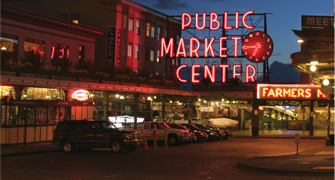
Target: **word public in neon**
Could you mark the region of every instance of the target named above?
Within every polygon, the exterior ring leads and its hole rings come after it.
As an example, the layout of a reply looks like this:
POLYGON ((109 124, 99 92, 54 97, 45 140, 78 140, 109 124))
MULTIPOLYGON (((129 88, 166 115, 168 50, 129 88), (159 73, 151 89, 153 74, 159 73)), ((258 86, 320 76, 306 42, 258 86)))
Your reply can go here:
POLYGON ((76 91, 72 93, 72 98, 77 100, 80 101, 84 101, 90 98, 90 93, 86 90, 76 90, 76 91))
POLYGON ((324 95, 321 89, 321 85, 306 84, 308 85, 300 84, 257 84, 257 99, 299 99, 303 100, 312 99, 327 99, 326 95, 324 95))
MULTIPOLYGON (((204 56, 207 57, 209 56, 214 57, 227 58, 227 54, 223 53, 229 49, 223 46, 223 41, 230 40, 234 41, 234 57, 238 57, 238 46, 239 40, 242 40, 242 36, 233 36, 229 38, 229 40, 227 36, 223 36, 219 38, 219 54, 217 55, 215 54, 212 46, 215 39, 215 37, 209 38, 205 36, 204 49, 204 56)), ((179 39, 178 46, 176 52, 176 58, 181 56, 185 57, 199 57, 199 51, 201 47, 201 44, 199 39, 195 37, 191 37, 189 40, 189 52, 186 51, 185 41, 184 37, 179 39)), ((217 31, 221 26, 226 30, 232 30, 233 26, 228 26, 228 14, 227 10, 224 14, 224 23, 220 24, 222 23, 218 20, 218 14, 214 12, 210 12, 209 26, 210 31, 217 31)), ((169 54, 170 57, 173 57, 173 50, 175 50, 173 37, 168 40, 161 38, 161 47, 160 56, 164 58, 164 54, 169 54)), ((204 30, 207 25, 207 15, 205 11, 201 16, 198 12, 195 15, 195 26, 197 30, 204 30), (202 16, 202 24, 200 27, 199 17, 202 16)), ((184 30, 191 25, 192 21, 192 16, 188 13, 182 13, 181 29, 184 30)), ((254 11, 248 11, 244 13, 241 19, 243 26, 248 29, 254 29, 254 26, 247 24, 246 20, 249 15, 254 14, 254 11)), ((235 18, 234 29, 239 29, 239 24, 240 20, 238 11, 235 11, 235 18)))

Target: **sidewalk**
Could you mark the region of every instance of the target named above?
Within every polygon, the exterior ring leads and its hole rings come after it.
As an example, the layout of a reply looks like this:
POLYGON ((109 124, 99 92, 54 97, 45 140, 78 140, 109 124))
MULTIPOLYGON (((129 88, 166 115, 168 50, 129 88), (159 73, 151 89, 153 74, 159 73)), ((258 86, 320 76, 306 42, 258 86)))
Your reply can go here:
POLYGON ((257 170, 269 172, 282 173, 293 173, 316 174, 334 174, 334 146, 323 146, 321 147, 315 148, 304 151, 299 152, 299 155, 294 155, 296 154, 282 156, 266 157, 256 157, 248 159, 242 159, 238 160, 237 165, 239 167, 245 169, 257 170))
POLYGON ((23 145, 2 145, 1 148, 1 157, 17 156, 22 155, 27 155, 44 153, 61 151, 61 148, 51 144, 51 142, 47 142, 43 143, 38 143, 23 145))

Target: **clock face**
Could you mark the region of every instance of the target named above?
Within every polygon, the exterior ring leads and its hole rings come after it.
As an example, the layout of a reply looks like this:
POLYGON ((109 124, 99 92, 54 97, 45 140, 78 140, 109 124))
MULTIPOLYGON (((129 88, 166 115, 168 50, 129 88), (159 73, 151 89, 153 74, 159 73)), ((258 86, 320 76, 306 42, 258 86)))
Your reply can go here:
POLYGON ((250 33, 243 39, 242 44, 242 51, 246 58, 250 61, 255 63, 259 63, 264 61, 268 59, 271 55, 273 51, 273 42, 270 36, 263 32, 259 31, 255 31, 250 33))

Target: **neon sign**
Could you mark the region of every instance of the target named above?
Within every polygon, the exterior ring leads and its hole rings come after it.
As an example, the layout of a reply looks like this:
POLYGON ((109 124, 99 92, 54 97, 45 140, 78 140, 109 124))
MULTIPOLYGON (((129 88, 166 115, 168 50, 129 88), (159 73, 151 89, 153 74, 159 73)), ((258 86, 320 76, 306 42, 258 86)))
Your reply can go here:
POLYGON ((314 100, 312 99, 318 100, 327 99, 327 97, 323 94, 321 89, 321 85, 305 84, 307 85, 299 84, 257 84, 257 99, 278 99, 276 100, 283 99, 305 100, 314 100))
MULTIPOLYGON (((225 47, 226 41, 231 40, 234 44, 233 48, 234 52, 232 57, 239 57, 239 41, 242 41, 242 54, 250 61, 256 63, 262 62, 266 60, 271 56, 273 49, 273 43, 270 37, 266 33, 258 31, 249 33, 243 40, 241 36, 230 36, 232 37, 225 36, 219 37, 219 43, 218 52, 215 54, 213 46, 216 37, 205 37, 202 45, 198 38, 190 36, 189 43, 185 46, 185 39, 181 37, 178 41, 177 49, 175 46, 175 38, 166 39, 161 37, 160 57, 164 57, 165 54, 169 55, 171 58, 175 57, 192 58, 200 58, 199 51, 203 49, 203 58, 211 57, 228 58, 227 52, 229 48, 225 47), (188 45, 189 49, 185 50, 188 45)), ((184 30, 191 25, 193 20, 196 29, 200 31, 205 29, 207 25, 211 31, 216 31, 221 27, 225 30, 240 29, 240 20, 244 28, 249 29, 254 29, 254 25, 249 25, 246 21, 249 15, 254 14, 254 11, 248 11, 242 15, 241 19, 238 11, 235 12, 235 21, 234 26, 228 26, 228 14, 226 10, 223 15, 223 23, 219 21, 218 14, 214 12, 210 12, 208 20, 206 12, 200 14, 196 11, 194 18, 188 13, 182 13, 181 20, 181 30, 184 30), (202 18, 202 22, 200 22, 200 18, 202 18)), ((222 83, 226 82, 227 79, 226 74, 227 68, 232 68, 233 78, 236 78, 243 75, 236 69, 242 69, 242 64, 236 64, 231 67, 227 64, 219 64, 217 67, 222 68, 222 83)), ((209 78, 211 82, 215 82, 216 76, 215 72, 216 68, 215 65, 210 66, 204 64, 204 78, 209 78)), ((245 80, 246 82, 255 81, 256 69, 253 65, 246 65, 245 80)), ((202 67, 200 64, 193 64, 191 68, 191 83, 200 83, 200 80, 195 78, 201 74, 195 70, 202 67)), ((180 77, 180 71, 184 68, 189 68, 186 64, 179 66, 176 71, 176 75, 179 81, 183 83, 187 83, 187 80, 180 77)))
POLYGON ((80 101, 84 101, 90 98, 90 93, 86 90, 76 90, 76 91, 72 93, 72 98, 73 98, 80 101))

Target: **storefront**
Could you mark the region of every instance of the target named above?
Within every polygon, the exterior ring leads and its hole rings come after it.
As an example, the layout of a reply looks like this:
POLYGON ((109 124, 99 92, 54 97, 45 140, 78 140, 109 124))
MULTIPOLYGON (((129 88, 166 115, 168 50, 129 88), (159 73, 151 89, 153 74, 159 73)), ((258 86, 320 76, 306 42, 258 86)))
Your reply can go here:
POLYGON ((305 84, 270 84, 258 83, 255 92, 253 110, 252 135, 264 134, 265 131, 272 135, 275 131, 280 132, 288 130, 294 130, 295 134, 298 131, 302 131, 303 135, 318 136, 326 136, 328 126, 331 126, 330 131, 334 132, 334 107, 332 104, 328 109, 328 99, 326 95, 322 93, 321 85, 305 84), (330 121, 328 118, 328 112, 330 112, 330 121))
POLYGON ((57 124, 62 121, 85 119, 92 119, 92 115, 93 103, 89 102, 71 101, 57 101, 51 100, 47 101, 35 100, 12 100, 1 100, 1 145, 6 144, 29 143, 51 141, 53 137, 53 131, 57 124))

